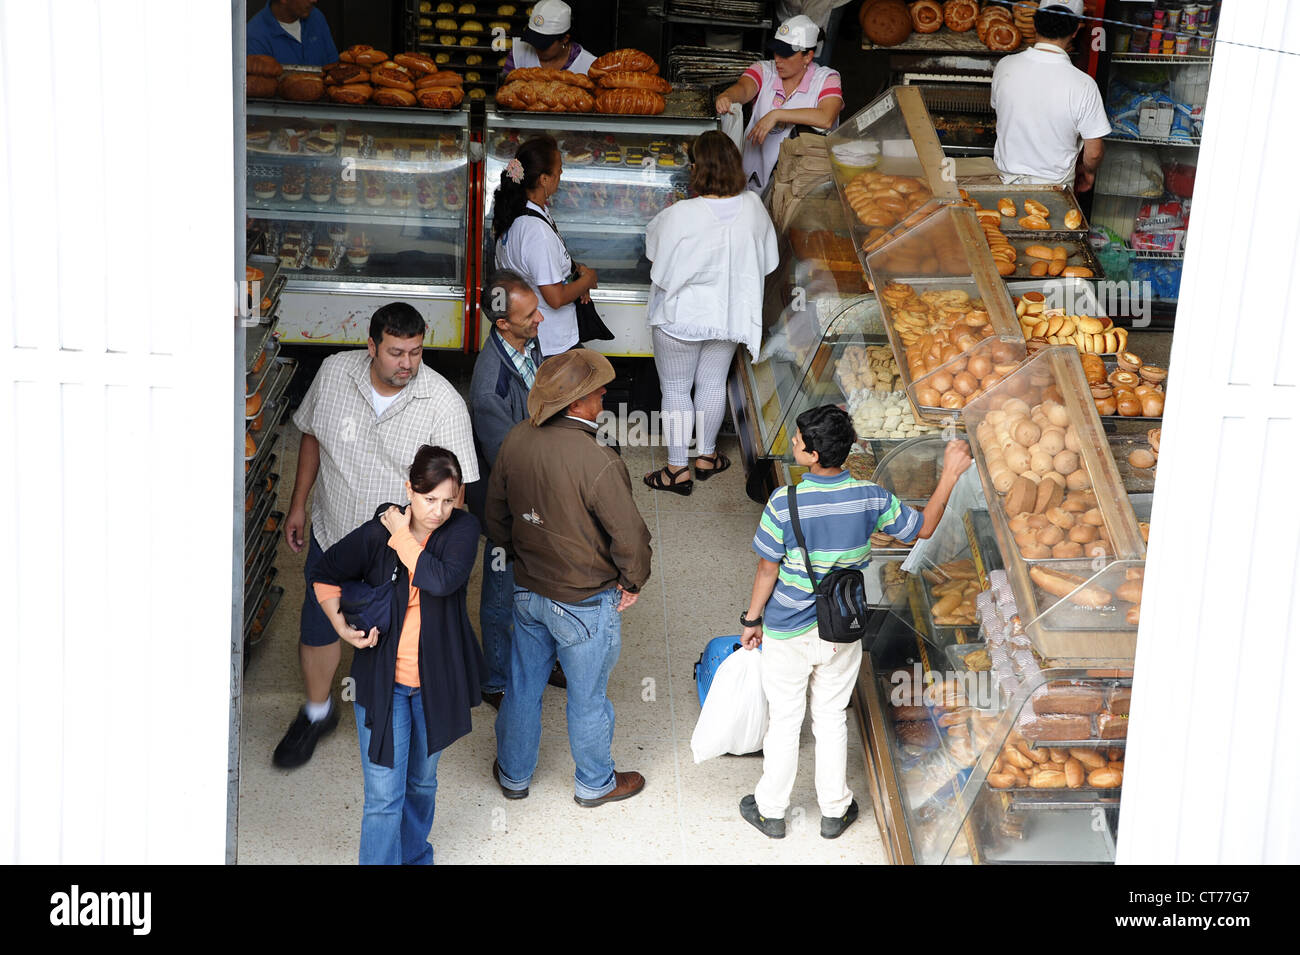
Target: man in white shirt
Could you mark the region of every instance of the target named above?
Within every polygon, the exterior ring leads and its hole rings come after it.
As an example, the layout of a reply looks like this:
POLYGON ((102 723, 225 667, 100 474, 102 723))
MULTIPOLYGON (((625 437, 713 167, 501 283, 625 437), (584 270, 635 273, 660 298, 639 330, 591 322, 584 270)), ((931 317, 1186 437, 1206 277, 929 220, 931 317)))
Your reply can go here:
POLYGON ((1104 152, 1103 138, 1112 132, 1095 80, 1073 65, 1068 53, 1084 12, 1082 0, 1059 0, 1038 9, 1033 18, 1038 39, 1030 49, 1002 59, 994 69, 991 100, 997 115, 997 136, 994 159, 1005 183, 1073 184, 1080 193, 1091 188, 1104 152))

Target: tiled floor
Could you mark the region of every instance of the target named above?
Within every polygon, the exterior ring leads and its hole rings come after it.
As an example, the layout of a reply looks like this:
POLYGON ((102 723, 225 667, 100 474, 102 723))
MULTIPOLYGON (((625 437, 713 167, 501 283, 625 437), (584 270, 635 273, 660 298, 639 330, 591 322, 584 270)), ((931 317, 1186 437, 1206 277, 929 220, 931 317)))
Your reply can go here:
MULTIPOLYGON (((861 820, 836 841, 820 839, 813 781, 812 737, 806 724, 786 839, 765 839, 739 817, 737 805, 761 775, 761 758, 729 756, 694 764, 689 742, 699 711, 691 669, 705 643, 713 636, 737 632, 736 615, 748 599, 755 561, 749 545, 761 508, 746 497, 741 466, 697 487, 689 498, 652 491, 640 484, 641 474, 666 461, 661 449, 624 449, 638 504, 652 534, 655 552, 653 576, 623 622, 623 650, 608 690, 616 710, 614 756, 620 769, 638 769, 647 779, 646 791, 631 800, 583 810, 572 801, 573 765, 567 747, 562 690, 546 690, 539 766, 527 800, 507 803, 491 778, 494 710, 484 705, 474 709, 474 732, 445 750, 439 765, 438 811, 431 837, 438 863, 884 863, 883 852, 866 791, 862 747, 853 717, 849 719, 849 782, 861 807, 861 820)), ((302 557, 282 546, 278 566, 287 593, 245 675, 237 859, 242 863, 355 863, 361 817, 362 781, 354 719, 350 708, 307 766, 288 772, 273 768, 269 756, 303 699, 297 660, 298 609, 302 601, 302 557)), ((288 424, 282 441, 280 503, 286 509, 295 470, 298 433, 288 424)), ((477 569, 469 584, 471 616, 476 620, 480 575, 477 569)), ((734 441, 720 445, 736 462, 739 456, 734 441)), ((352 649, 345 647, 340 677, 346 675, 352 649)))

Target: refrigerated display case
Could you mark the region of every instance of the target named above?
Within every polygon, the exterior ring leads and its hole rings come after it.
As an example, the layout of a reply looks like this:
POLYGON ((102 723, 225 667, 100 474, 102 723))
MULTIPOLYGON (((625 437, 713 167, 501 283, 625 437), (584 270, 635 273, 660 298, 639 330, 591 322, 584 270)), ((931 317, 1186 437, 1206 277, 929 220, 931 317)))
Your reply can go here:
MULTIPOLYGON (((615 339, 586 345, 611 356, 652 356, 650 332, 646 320, 650 289, 650 262, 645 256, 645 225, 671 203, 688 197, 689 145, 702 133, 719 126, 716 117, 650 116, 614 116, 578 113, 553 114, 488 111, 486 119, 483 182, 483 272, 486 276, 493 255, 492 200, 504 169, 522 142, 544 133, 557 139, 564 160, 560 189, 550 202, 550 211, 573 259, 598 271, 600 284, 590 295, 615 339)), ((489 329, 479 328, 480 343, 489 329)))
POLYGON ((429 324, 426 347, 461 349, 465 344, 470 182, 468 110, 393 109, 250 100, 247 105, 247 216, 267 233, 267 253, 275 257, 286 280, 282 295, 278 334, 287 343, 365 344, 371 314, 380 306, 397 299, 415 305, 429 324))

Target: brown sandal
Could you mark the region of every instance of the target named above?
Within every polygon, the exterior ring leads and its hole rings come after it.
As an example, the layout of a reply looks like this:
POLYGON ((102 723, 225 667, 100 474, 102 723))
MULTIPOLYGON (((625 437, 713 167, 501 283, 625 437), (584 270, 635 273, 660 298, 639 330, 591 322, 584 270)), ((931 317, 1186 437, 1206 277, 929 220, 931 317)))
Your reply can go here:
POLYGON ((723 454, 715 451, 712 455, 698 455, 696 459, 695 477, 703 482, 712 476, 728 469, 731 465, 731 461, 723 454), (698 462, 701 458, 712 462, 714 466, 707 469, 702 469, 698 466, 698 462))
POLYGON ((674 479, 684 473, 689 473, 689 467, 685 467, 674 473, 666 464, 664 467, 643 477, 644 483, 653 489, 670 491, 683 496, 689 496, 693 487, 693 481, 689 479, 685 481, 675 482, 674 479))

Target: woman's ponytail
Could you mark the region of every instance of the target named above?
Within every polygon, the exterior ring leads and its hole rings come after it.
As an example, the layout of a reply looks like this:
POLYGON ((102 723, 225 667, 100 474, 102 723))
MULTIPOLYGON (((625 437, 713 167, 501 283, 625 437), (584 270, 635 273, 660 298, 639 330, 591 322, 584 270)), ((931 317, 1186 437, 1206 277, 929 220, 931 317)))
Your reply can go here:
POLYGON ((536 188, 540 176, 552 172, 559 152, 556 140, 547 134, 527 140, 519 146, 515 157, 502 173, 501 182, 494 194, 492 224, 494 239, 499 240, 524 211, 528 200, 528 192, 536 188))

